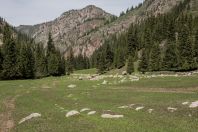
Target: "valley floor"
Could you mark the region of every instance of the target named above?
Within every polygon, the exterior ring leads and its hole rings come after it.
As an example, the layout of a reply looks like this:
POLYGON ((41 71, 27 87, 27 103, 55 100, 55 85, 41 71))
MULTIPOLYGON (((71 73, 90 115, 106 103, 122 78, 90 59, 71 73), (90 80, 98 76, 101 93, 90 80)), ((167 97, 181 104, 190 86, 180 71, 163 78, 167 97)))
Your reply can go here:
POLYGON ((4 132, 8 131, 29 132, 88 132, 170 132, 194 132, 198 130, 198 109, 197 105, 198 97, 198 74, 186 75, 149 75, 145 76, 141 75, 132 76, 114 75, 92 76, 94 75, 83 72, 79 72, 70 76, 58 77, 51 77, 38 80, 3 81, 0 82, 0 131, 4 132), (38 113, 42 116, 30 119, 20 124, 18 123, 25 117, 33 113, 38 113), (66 117, 67 112, 75 110, 81 113, 75 116, 66 117), (101 118, 105 114, 111 115, 113 116, 118 115, 121 117, 115 119, 101 118), (87 115, 91 111, 96 111, 91 114, 93 115, 87 115), (89 108, 91 110, 86 110, 85 108, 89 108))

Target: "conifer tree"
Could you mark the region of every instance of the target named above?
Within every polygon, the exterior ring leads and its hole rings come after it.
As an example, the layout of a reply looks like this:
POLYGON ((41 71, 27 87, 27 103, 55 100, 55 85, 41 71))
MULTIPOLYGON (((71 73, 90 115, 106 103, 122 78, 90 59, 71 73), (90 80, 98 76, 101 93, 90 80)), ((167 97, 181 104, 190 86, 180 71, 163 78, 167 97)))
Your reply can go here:
POLYGON ((152 48, 149 62, 149 70, 152 71, 159 71, 160 69, 161 54, 160 51, 159 44, 154 44, 153 48, 152 48))
POLYGON ((47 57, 50 56, 51 53, 55 53, 55 48, 52 37, 51 33, 50 32, 48 36, 47 49, 47 57))
POLYGON ((111 67, 113 63, 113 57, 114 59, 113 55, 114 57, 112 50, 111 52, 110 46, 108 43, 106 46, 105 62, 106 67, 105 65, 106 69, 107 68, 106 70, 110 70, 111 67))
POLYGON ((170 41, 169 39, 167 42, 167 48, 165 52, 165 56, 163 60, 163 70, 177 70, 178 68, 178 59, 176 51, 177 50, 176 47, 175 43, 170 41))
POLYGON ((195 36, 194 50, 194 54, 196 59, 197 67, 198 69, 198 31, 197 29, 195 36))
POLYGON ((125 64, 124 52, 123 54, 122 50, 118 49, 118 54, 117 63, 117 67, 118 69, 122 68, 125 64))
POLYGON ((105 61, 105 56, 104 52, 101 52, 100 54, 98 66, 98 73, 102 74, 105 73, 106 68, 105 61))
POLYGON ((127 66, 127 72, 128 74, 132 74, 134 71, 134 66, 133 57, 131 56, 129 56, 127 66))
POLYGON ((22 44, 20 50, 19 55, 17 55, 17 74, 18 78, 29 79, 35 78, 34 77, 34 59, 32 50, 30 46, 31 45, 22 44))
POLYGON ((35 69, 36 73, 35 73, 36 75, 35 76, 39 78, 39 77, 43 77, 47 76, 48 72, 47 74, 47 62, 44 49, 42 45, 38 44, 36 45, 35 58, 35 69))
POLYGON ((135 54, 135 53, 138 47, 137 36, 136 28, 135 30, 133 26, 132 25, 129 29, 127 36, 127 40, 128 48, 127 46, 128 49, 127 54, 128 52, 128 56, 133 56, 134 58, 135 54))
POLYGON ((143 74, 148 71, 149 66, 148 61, 148 55, 146 50, 144 49, 142 53, 142 57, 139 65, 139 72, 140 70, 143 74))
POLYGON ((189 31, 188 29, 185 25, 182 29, 182 30, 179 36, 179 53, 181 62, 180 66, 181 64, 181 70, 186 70, 184 71, 192 69, 194 64, 192 63, 194 62, 193 59, 193 50, 191 40, 189 34, 188 35, 189 31))
POLYGON ((70 49, 69 54, 69 56, 67 58, 66 65, 66 69, 67 75, 71 75, 69 74, 73 73, 74 69, 74 60, 73 49, 70 49))
POLYGON ((16 69, 16 62, 17 58, 16 55, 17 57, 16 50, 16 45, 14 41, 15 40, 9 39, 11 40, 7 39, 6 42, 3 47, 4 58, 2 66, 3 68, 2 75, 3 79, 12 79, 10 80, 16 79, 16 74, 17 76, 16 69))
POLYGON ((59 76, 60 75, 59 70, 60 70, 59 67, 60 69, 59 64, 60 64, 57 54, 53 53, 51 53, 48 58, 49 58, 48 63, 49 64, 48 67, 48 71, 49 75, 54 76, 59 76))

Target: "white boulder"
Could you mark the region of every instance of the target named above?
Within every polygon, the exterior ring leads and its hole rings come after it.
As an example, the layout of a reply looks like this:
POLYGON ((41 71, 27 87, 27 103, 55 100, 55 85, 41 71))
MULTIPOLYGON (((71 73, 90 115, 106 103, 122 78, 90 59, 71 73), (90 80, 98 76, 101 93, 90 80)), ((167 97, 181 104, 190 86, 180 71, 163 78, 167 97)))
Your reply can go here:
POLYGON ((67 117, 75 116, 80 114, 78 111, 74 110, 70 111, 66 114, 66 118, 67 117))
POLYGON ((104 118, 114 119, 117 118, 123 118, 125 116, 123 115, 116 115, 106 114, 102 114, 101 117, 104 118))
POLYGON ((73 84, 70 85, 68 85, 68 88, 75 88, 77 86, 73 84))
POLYGON ((33 118, 40 117, 41 117, 41 114, 37 113, 33 113, 28 116, 20 120, 18 124, 20 124, 24 122, 33 118))
POLYGON ((195 108, 198 107, 198 101, 194 101, 196 102, 192 102, 189 107, 191 108, 195 108))
POLYGON ((142 107, 138 107, 134 110, 138 111, 144 109, 143 105, 142 107))
POLYGON ((90 113, 89 111, 87 115, 93 115, 97 112, 95 111, 90 111, 90 113))
POLYGON ((91 109, 87 108, 84 108, 79 111, 82 112, 89 111, 91 109))

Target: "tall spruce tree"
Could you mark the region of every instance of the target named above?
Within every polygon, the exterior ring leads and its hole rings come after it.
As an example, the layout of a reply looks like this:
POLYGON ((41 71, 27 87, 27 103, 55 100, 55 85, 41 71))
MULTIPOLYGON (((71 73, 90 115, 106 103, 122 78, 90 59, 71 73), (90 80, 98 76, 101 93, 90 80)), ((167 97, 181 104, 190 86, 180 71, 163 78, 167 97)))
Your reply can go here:
POLYGON ((54 76, 60 76, 60 72, 59 71, 61 70, 59 69, 60 67, 59 63, 60 65, 59 59, 57 55, 58 54, 52 53, 51 53, 48 58, 49 58, 48 61, 48 71, 49 75, 54 76))
POLYGON ((160 69, 161 54, 160 51, 159 44, 155 43, 157 44, 154 44, 152 49, 151 52, 149 63, 149 70, 152 71, 159 71, 160 69))
POLYGON ((113 60, 114 56, 113 52, 112 52, 109 44, 107 44, 106 47, 105 59, 105 63, 106 67, 105 65, 106 69, 104 70, 110 70, 113 63, 113 60))
POLYGON ((191 70, 193 67, 193 50, 191 40, 189 35, 189 31, 188 27, 184 25, 180 34, 179 35, 179 52, 181 64, 180 63, 181 67, 181 70, 186 70, 184 71, 191 70))
POLYGON ((3 79, 12 79, 10 80, 16 79, 16 74, 17 76, 16 69, 16 63, 17 65, 16 61, 17 59, 16 55, 17 57, 16 50, 16 45, 13 39, 9 39, 11 40, 7 40, 3 47, 4 58, 2 66, 3 68, 2 75, 3 79))
POLYGON ((61 62, 64 60, 62 60, 60 52, 56 50, 55 45, 54 47, 54 43, 52 37, 50 32, 49 34, 47 46, 47 64, 48 74, 51 76, 60 76, 65 74, 66 73, 61 73, 65 71, 63 68, 64 67, 65 69, 64 65, 64 62, 61 62))
POLYGON ((134 71, 134 66, 133 57, 131 56, 129 56, 127 66, 127 72, 128 74, 132 74, 134 71))
POLYGON ((6 24, 5 28, 4 26, 3 39, 3 46, 2 50, 4 57, 4 59, 2 64, 3 72, 2 70, 2 75, 3 79, 16 79, 16 62, 17 58, 16 56, 17 56, 16 52, 17 52, 16 48, 16 44, 13 39, 12 36, 12 35, 9 25, 6 24))
POLYGON ((176 51, 177 49, 176 50, 176 45, 173 41, 172 43, 171 40, 168 40, 167 43, 167 48, 165 52, 165 55, 163 59, 163 65, 162 63, 163 67, 162 65, 163 70, 178 70, 178 59, 176 51))
POLYGON ((102 74, 105 73, 106 69, 105 60, 105 54, 106 53, 102 52, 98 55, 100 55, 99 58, 98 69, 98 73, 102 74))
POLYGON ((194 50, 194 54, 196 59, 197 67, 198 69, 198 31, 197 29, 195 36, 194 50))
POLYGON ((142 51, 142 55, 141 60, 139 66, 139 72, 140 70, 143 74, 148 71, 149 66, 148 62, 149 64, 148 55, 148 54, 146 50, 145 49, 142 51))
POLYGON ((30 46, 31 45, 26 44, 22 44, 24 45, 21 45, 20 52, 18 56, 17 57, 17 74, 18 78, 29 79, 35 78, 34 77, 34 59, 32 50, 30 46))
POLYGON ((128 47, 127 45, 128 51, 127 50, 128 56, 133 56, 134 57, 135 56, 135 52, 136 52, 139 45, 138 46, 137 37, 137 32, 135 28, 133 27, 135 26, 131 26, 129 29, 127 36, 127 41, 128 47))
POLYGON ((47 67, 47 60, 45 55, 45 51, 42 45, 41 44, 37 44, 36 46, 35 55, 35 70, 36 74, 35 72, 36 75, 34 76, 38 77, 38 78, 47 76, 48 73, 46 72, 48 72, 47 67))
POLYGON ((70 49, 69 54, 66 61, 66 69, 67 75, 71 75, 69 74, 73 73, 74 69, 74 60, 73 49, 70 49))

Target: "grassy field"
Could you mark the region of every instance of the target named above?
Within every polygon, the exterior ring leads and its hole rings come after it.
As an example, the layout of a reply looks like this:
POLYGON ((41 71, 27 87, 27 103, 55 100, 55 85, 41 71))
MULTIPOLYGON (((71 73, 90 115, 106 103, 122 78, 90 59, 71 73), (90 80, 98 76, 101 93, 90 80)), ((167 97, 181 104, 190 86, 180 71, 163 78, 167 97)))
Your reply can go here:
MULTIPOLYGON (((128 77, 114 78, 110 77, 92 81, 88 79, 79 80, 79 75, 70 75, 72 76, 56 77, 51 77, 38 80, 0 81, 0 117, 5 117, 0 119, 0 123, 4 123, 8 120, 13 120, 14 124, 11 131, 15 132, 132 132, 196 132, 198 129, 198 108, 189 108, 189 105, 182 105, 183 102, 192 102, 198 100, 198 75, 182 77, 166 77, 142 78, 138 81, 129 81, 128 77), (84 108, 89 108, 98 112, 94 115, 88 116, 86 111, 77 116, 66 118, 65 115, 68 111, 75 110, 79 111, 84 108), (101 118, 101 114, 105 113, 109 109, 111 113, 124 115, 124 118, 116 119, 105 119, 101 118), (19 125, 18 122, 23 118, 31 114, 32 113, 39 113, 43 116, 29 120, 19 125), (135 104, 134 108, 120 109, 118 107, 130 104, 135 104), (168 112, 167 107, 177 108, 176 112, 168 112), (144 106, 144 109, 138 111, 134 111, 137 106, 144 106), (76 88, 67 88, 71 84, 75 84, 76 88), (101 85, 105 79, 109 82, 105 85, 101 85), (153 113, 148 113, 148 109, 154 109, 153 113), (121 84, 120 80, 124 78, 126 79, 121 84)), ((81 74, 94 73, 94 69, 87 71, 79 71, 75 74, 81 74)))

